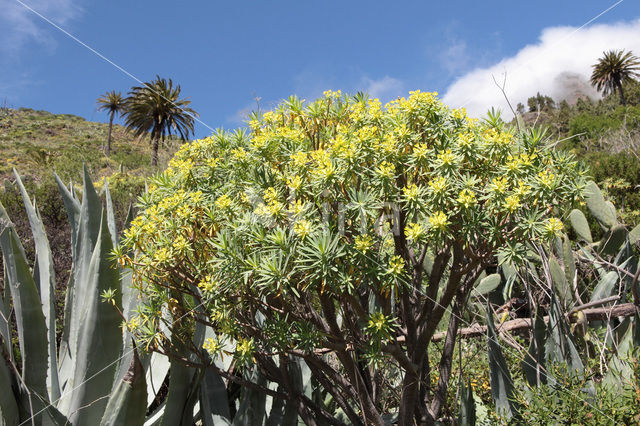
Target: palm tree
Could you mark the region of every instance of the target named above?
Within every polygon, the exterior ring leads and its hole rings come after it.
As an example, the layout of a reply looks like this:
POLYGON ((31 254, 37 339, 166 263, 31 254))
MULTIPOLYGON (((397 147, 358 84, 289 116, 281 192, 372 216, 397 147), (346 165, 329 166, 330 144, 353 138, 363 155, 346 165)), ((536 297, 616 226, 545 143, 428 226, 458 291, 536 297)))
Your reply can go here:
POLYGON ((174 86, 171 79, 167 80, 156 75, 155 81, 142 83, 142 86, 133 87, 129 93, 125 123, 129 129, 133 129, 135 136, 141 136, 150 133, 153 150, 151 165, 156 166, 158 161, 158 149, 160 141, 164 141, 166 136, 177 135, 183 141, 187 140, 189 136, 193 132, 195 119, 198 115, 194 110, 188 107, 190 101, 186 99, 179 99, 180 89, 179 85, 174 86))
POLYGON ((598 91, 602 90, 604 95, 611 93, 617 90, 620 96, 622 105, 626 105, 623 89, 623 83, 634 78, 640 77, 640 59, 629 52, 611 50, 604 53, 603 57, 599 59, 597 64, 593 65, 594 70, 591 76, 591 83, 598 91))
POLYGON ((98 110, 108 111, 110 115, 109 127, 108 134, 106 152, 107 157, 110 154, 112 129, 114 116, 117 114, 121 115, 125 112, 126 104, 126 98, 123 97, 120 92, 109 91, 97 99, 98 110))

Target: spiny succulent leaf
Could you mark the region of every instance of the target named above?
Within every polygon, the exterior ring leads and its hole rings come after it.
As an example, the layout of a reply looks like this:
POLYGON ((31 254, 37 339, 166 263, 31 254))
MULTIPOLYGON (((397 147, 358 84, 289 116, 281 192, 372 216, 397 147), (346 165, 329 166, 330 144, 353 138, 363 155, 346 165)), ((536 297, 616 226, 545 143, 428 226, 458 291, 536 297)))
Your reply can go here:
MULTIPOLYGON (((36 412, 43 410, 48 405, 47 378, 47 363, 48 359, 47 330, 46 323, 35 282, 30 272, 24 252, 17 235, 10 221, 4 208, 0 203, 0 246, 2 250, 4 264, 6 268, 6 283, 9 287, 15 316, 22 361, 22 379, 31 392, 32 396, 32 404, 36 412)), ((38 414, 37 419, 43 417, 38 414)))
POLYGON ((144 371, 136 350, 134 350, 133 355, 129 369, 126 375, 119 383, 115 390, 110 397, 100 424, 102 426, 139 425, 143 425, 147 407, 147 393, 144 371))
POLYGON ((90 260, 84 284, 82 305, 76 313, 80 322, 74 373, 74 386, 70 399, 69 409, 66 413, 73 424, 98 424, 102 419, 107 402, 105 398, 111 392, 117 363, 113 360, 117 360, 121 352, 122 342, 121 320, 118 311, 122 309, 121 302, 119 273, 116 262, 110 255, 113 247, 106 221, 106 216, 103 212, 96 244, 90 260), (114 290, 113 304, 103 300, 101 294, 114 290))
POLYGON ((496 411, 503 414, 509 419, 514 417, 518 417, 518 409, 517 405, 513 400, 515 396, 513 382, 505 359, 501 348, 499 344, 493 318, 489 305, 487 305, 486 318, 487 323, 488 353, 491 390, 492 396, 496 407, 496 411))
POLYGON ((27 192, 19 175, 14 168, 14 174, 16 178, 16 183, 20 191, 33 235, 36 252, 36 260, 37 268, 34 268, 34 279, 39 290, 43 313, 46 320, 48 345, 48 365, 47 386, 50 400, 55 401, 60 397, 60 386, 58 378, 58 370, 56 340, 55 283, 52 254, 49 243, 43 224, 36 208, 31 202, 27 192))

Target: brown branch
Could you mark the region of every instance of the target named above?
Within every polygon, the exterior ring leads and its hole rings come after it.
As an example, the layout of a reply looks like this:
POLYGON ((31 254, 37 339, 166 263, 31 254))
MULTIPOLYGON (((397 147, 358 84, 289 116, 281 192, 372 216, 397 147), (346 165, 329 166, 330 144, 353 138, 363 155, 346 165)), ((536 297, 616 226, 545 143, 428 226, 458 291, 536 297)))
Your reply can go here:
MULTIPOLYGON (((628 317, 634 315, 638 311, 633 303, 625 303, 613 307, 595 308, 589 308, 572 311, 573 314, 579 311, 584 313, 587 322, 607 320, 612 316, 621 317, 628 317)), ((505 332, 517 331, 531 327, 532 323, 530 318, 519 318, 496 325, 497 330, 505 332)), ((459 330, 458 334, 463 338, 472 338, 486 335, 487 327, 482 325, 474 325, 459 330)), ((435 333, 431 342, 435 342, 443 340, 446 336, 445 332, 435 333)), ((576 322, 577 318, 573 315, 569 315, 567 319, 571 322, 576 322)), ((548 316, 545 316, 543 321, 548 322, 548 316)))

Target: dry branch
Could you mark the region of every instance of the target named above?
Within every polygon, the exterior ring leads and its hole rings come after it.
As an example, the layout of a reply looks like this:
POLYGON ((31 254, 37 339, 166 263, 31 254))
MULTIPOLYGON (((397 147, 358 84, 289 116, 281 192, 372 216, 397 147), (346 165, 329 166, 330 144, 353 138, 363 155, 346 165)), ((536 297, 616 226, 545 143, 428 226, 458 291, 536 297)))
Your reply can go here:
MULTIPOLYGON (((629 317, 640 311, 633 303, 626 303, 609 307, 574 309, 568 317, 569 322, 578 322, 578 316, 574 314, 581 311, 584 315, 584 319, 588 322, 606 320, 612 317, 629 317)), ((500 332, 508 332, 531 328, 531 318, 519 318, 513 320, 507 321, 501 324, 496 324, 496 330, 500 332)), ((466 328, 461 329, 458 333, 462 338, 472 338, 486 335, 487 330, 487 326, 477 324, 466 328)), ((436 342, 444 339, 447 332, 440 332, 433 335, 432 341, 436 342)), ((545 324, 548 323, 549 317, 544 317, 545 324)), ((593 302, 586 305, 593 305, 593 302)))

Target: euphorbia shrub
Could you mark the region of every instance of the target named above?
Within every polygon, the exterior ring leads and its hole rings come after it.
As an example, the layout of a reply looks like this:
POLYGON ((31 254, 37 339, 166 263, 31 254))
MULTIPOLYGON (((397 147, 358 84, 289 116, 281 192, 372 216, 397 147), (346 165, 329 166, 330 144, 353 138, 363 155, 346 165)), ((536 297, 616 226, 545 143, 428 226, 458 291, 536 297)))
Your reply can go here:
POLYGON ((435 94, 416 91, 383 107, 378 100, 332 92, 309 104, 292 97, 274 110, 250 117, 250 131, 221 132, 183 146, 163 173, 153 179, 141 201, 143 210, 128 230, 120 252, 121 261, 134 268, 134 279, 146 305, 129 324, 146 347, 167 353, 190 344, 195 321, 212 327, 216 334, 203 345, 211 355, 229 355, 222 350, 232 342, 237 367, 255 362, 268 379, 278 384, 277 395, 295 402, 302 419, 313 424, 321 419, 335 423, 337 408, 354 424, 383 424, 382 415, 398 411, 400 424, 429 423, 438 418, 445 398, 456 334, 465 302, 480 274, 498 258, 518 263, 528 244, 558 234, 563 226, 557 217, 564 206, 575 201, 583 180, 578 166, 570 156, 546 147, 535 132, 516 134, 496 118, 482 123, 440 103, 435 94), (294 391, 282 366, 295 357, 303 359, 311 369, 314 384, 333 398, 333 411, 294 391), (434 332, 446 328, 447 334, 439 360, 428 359, 427 351, 434 332), (163 335, 163 321, 172 331, 171 340, 163 335))

